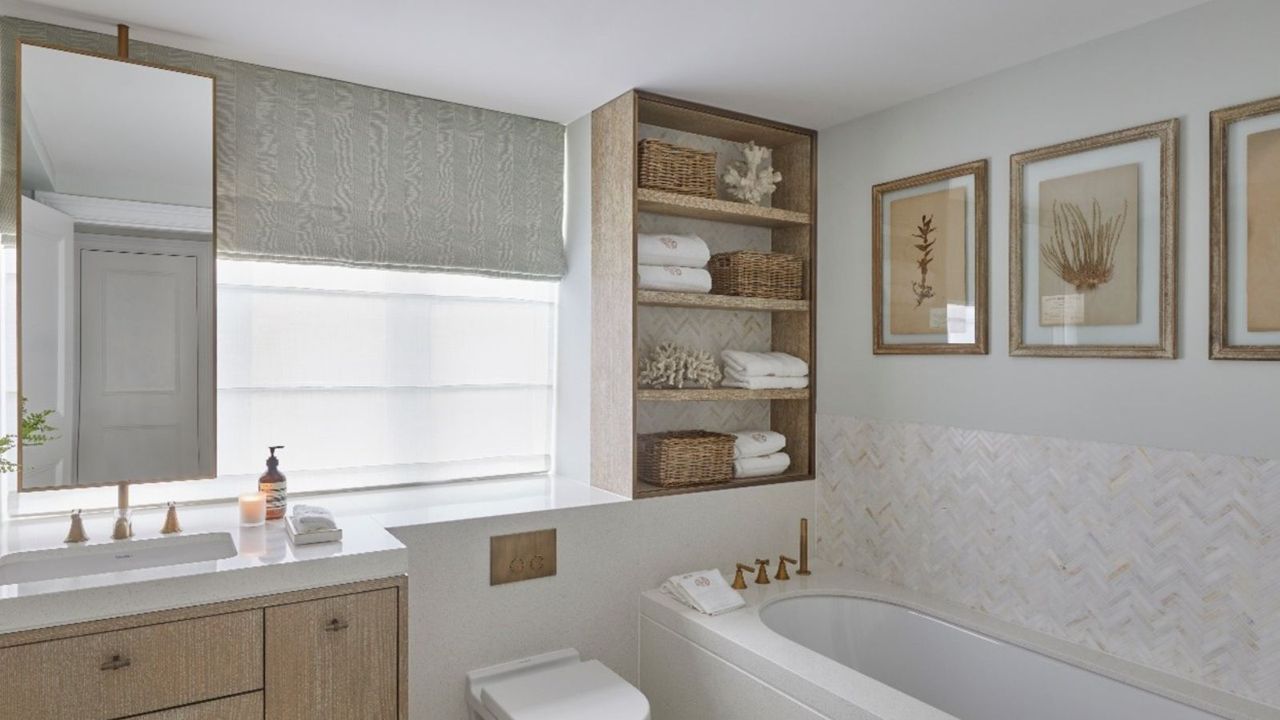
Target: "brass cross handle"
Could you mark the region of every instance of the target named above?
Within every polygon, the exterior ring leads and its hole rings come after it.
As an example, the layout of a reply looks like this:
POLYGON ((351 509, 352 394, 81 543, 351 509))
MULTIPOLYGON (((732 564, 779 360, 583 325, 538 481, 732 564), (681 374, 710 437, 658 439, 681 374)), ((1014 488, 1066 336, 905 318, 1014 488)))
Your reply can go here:
POLYGON ((770 584, 770 581, 767 568, 770 563, 769 559, 756 559, 755 561, 759 567, 755 581, 756 584, 770 584))
POLYGON ((774 579, 781 581, 785 581, 790 579, 790 575, 787 570, 787 563, 795 564, 798 562, 794 559, 784 555, 780 555, 778 569, 774 579))
POLYGON ((747 588, 747 585, 743 574, 744 570, 748 572, 755 570, 754 566, 738 563, 734 579, 731 585, 732 588, 738 590, 743 590, 747 588))

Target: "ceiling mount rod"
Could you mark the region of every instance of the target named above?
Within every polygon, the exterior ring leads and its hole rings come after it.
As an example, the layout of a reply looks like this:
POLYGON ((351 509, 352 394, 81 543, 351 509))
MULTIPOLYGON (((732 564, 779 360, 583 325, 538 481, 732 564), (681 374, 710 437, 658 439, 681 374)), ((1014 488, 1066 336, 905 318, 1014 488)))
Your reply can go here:
POLYGON ((124 24, 117 24, 117 54, 120 59, 129 59, 129 26, 124 24))

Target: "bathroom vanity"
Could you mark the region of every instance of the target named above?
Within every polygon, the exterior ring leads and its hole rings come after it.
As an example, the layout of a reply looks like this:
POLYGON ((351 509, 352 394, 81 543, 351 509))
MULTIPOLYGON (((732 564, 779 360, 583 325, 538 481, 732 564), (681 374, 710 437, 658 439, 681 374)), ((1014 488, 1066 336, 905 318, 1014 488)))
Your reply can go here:
MULTIPOLYGON (((182 534, 175 537, 141 535, 124 541, 99 540, 68 547, 60 544, 65 518, 33 518, 5 523, 0 543, 0 715, 28 720, 145 718, 149 720, 349 719, 394 720, 407 717, 407 550, 395 537, 367 517, 342 518, 343 541, 295 547, 279 522, 259 527, 236 527, 234 504, 184 508, 182 534), (193 560, 191 548, 210 546, 209 537, 228 543, 216 559, 193 560), (133 566, 119 566, 119 558, 134 555, 133 566)), ((164 510, 147 508, 136 513, 138 527, 157 528, 164 510)), ((103 514, 88 519, 90 533, 100 537, 109 517, 103 514)))

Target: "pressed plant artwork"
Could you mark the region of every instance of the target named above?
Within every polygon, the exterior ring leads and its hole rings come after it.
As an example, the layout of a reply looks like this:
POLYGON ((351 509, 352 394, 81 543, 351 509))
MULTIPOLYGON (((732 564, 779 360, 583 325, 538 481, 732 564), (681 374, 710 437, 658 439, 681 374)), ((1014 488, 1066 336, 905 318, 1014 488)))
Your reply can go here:
POLYGON ((1132 164, 1046 180, 1040 184, 1039 211, 1040 322, 1042 326, 1090 326, 1134 324, 1138 322, 1138 224, 1136 220, 1139 189, 1139 165, 1132 164))
POLYGON ((1079 205, 1072 203, 1054 204, 1052 209, 1053 233, 1050 239, 1041 243, 1041 254, 1049 268, 1061 279, 1082 292, 1095 289, 1111 280, 1115 264, 1115 257, 1122 231, 1128 220, 1127 200, 1121 213, 1104 218, 1098 200, 1092 202, 1091 215, 1088 219, 1079 205))
POLYGON ((897 199, 889 202, 889 331, 894 334, 947 334, 948 305, 967 305, 966 240, 966 190, 956 187, 897 199))
POLYGON ((921 216, 921 222, 913 236, 921 241, 913 247, 920 253, 917 263, 920 270, 920 281, 911 283, 915 294, 917 308, 930 298, 934 297, 934 289, 927 283, 928 275, 928 268, 933 259, 932 254, 933 248, 936 243, 936 237, 930 238, 937 231, 933 224, 933 215, 921 216))

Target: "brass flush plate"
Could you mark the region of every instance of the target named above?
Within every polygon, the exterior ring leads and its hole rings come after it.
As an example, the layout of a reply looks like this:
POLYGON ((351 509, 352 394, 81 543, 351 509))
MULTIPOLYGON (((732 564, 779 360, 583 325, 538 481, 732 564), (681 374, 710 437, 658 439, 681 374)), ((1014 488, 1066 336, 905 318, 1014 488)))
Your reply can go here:
POLYGON ((544 530, 490 537, 490 582, 492 586, 556 575, 556 550, 557 532, 555 528, 544 530))

